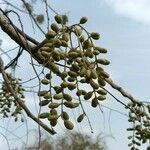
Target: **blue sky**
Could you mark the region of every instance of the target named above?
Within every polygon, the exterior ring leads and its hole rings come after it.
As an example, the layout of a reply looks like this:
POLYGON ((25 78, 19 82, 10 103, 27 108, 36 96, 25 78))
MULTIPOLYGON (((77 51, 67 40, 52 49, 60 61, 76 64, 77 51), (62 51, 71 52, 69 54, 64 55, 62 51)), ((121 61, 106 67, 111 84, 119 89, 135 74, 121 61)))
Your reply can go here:
MULTIPOLYGON (((150 54, 150 41, 149 43, 150 35, 150 0, 92 0, 94 1, 80 0, 73 1, 65 0, 52 0, 50 3, 53 8, 60 13, 66 13, 69 17, 69 24, 75 23, 79 21, 82 16, 88 16, 88 22, 85 26, 90 32, 95 31, 101 33, 101 39, 97 44, 108 49, 108 54, 104 57, 106 57, 112 62, 106 69, 111 75, 112 79, 135 97, 140 100, 145 101, 149 101, 149 89, 150 81, 149 76, 150 72, 149 68, 150 60, 149 58, 150 54)), ((126 128, 129 125, 126 117, 115 112, 105 109, 104 115, 101 114, 99 110, 91 110, 91 107, 87 108, 95 133, 96 134, 102 132, 110 136, 106 140, 107 145, 110 150, 116 150, 121 148, 121 150, 128 150, 127 144, 128 144, 126 128)), ((114 98, 108 97, 107 102, 105 102, 105 105, 115 109, 118 109, 124 113, 126 113, 122 106, 115 102, 114 98)), ((3 42, 3 48, 7 48, 13 45, 6 35, 2 35, 0 34, 0 38, 5 39, 3 42)), ((89 133, 89 128, 87 124, 79 126, 77 130, 89 133)), ((108 89, 121 100, 125 101, 127 100, 108 86, 108 89)), ((30 29, 31 24, 25 24, 25 29, 28 33, 33 34, 30 29)), ((36 38, 41 40, 43 37, 42 35, 38 36, 34 35, 36 38)), ((7 150, 6 143, 3 142, 4 139, 0 139, 7 150)), ((37 11, 39 11, 42 9, 38 6, 37 11)), ((27 20, 22 20, 25 22, 27 20)))

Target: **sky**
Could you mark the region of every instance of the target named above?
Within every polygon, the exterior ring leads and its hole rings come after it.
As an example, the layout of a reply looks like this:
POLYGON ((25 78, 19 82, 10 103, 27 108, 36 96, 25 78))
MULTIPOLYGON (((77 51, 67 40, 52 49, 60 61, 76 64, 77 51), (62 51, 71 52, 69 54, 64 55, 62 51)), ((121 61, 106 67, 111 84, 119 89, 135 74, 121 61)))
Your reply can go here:
MULTIPOLYGON (((88 16, 88 23, 84 26, 90 31, 100 32, 101 38, 98 44, 102 47, 108 48, 108 54, 104 56, 109 59, 112 63, 105 69, 110 73, 111 77, 117 84, 121 86, 130 93, 136 98, 142 101, 149 101, 149 89, 150 81, 149 76, 150 72, 149 68, 150 60, 149 58, 150 54, 150 41, 149 43, 150 35, 150 0, 96 0, 92 1, 82 0, 71 1, 67 0, 53 0, 49 3, 56 11, 63 14, 66 13, 69 17, 69 24, 75 23, 79 21, 82 16, 88 16)), ((95 135, 102 132, 106 137, 106 143, 109 150, 117 150, 115 149, 127 150, 128 146, 127 147, 128 142, 127 138, 128 134, 126 131, 127 126, 129 125, 125 116, 112 111, 106 109, 104 114, 101 114, 99 110, 92 110, 87 105, 87 111, 91 120, 93 127, 95 135)), ((124 113, 126 113, 122 106, 117 103, 114 99, 109 96, 107 100, 104 104, 109 107, 119 110, 124 113)), ((3 40, 3 48, 7 48, 15 44, 4 34, 0 34, 0 38, 6 40, 3 40)), ((30 28, 31 24, 26 22, 24 19, 25 31, 31 35, 33 34, 38 40, 42 39, 44 35, 38 36, 32 33, 30 28)), ((90 133, 89 126, 86 124, 78 127, 78 130, 83 132, 90 133)), ((117 92, 112 89, 108 85, 108 89, 121 100, 128 101, 117 92)), ((2 138, 0 140, 4 146, 6 150, 7 150, 6 141, 2 138)), ((41 7, 37 7, 37 11, 41 11, 41 7)), ((24 69, 27 70, 28 68, 24 66, 24 69)))

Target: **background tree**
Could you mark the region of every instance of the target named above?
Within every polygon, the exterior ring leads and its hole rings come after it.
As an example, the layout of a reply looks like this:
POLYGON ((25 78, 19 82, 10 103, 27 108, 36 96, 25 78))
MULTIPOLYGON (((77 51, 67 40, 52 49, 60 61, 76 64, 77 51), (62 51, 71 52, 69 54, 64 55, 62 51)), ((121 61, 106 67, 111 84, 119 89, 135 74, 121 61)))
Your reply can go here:
MULTIPOLYGON (((107 59, 103 59, 100 55, 107 53, 107 50, 96 45, 95 39, 96 40, 100 39, 100 34, 96 32, 88 32, 84 26, 88 19, 87 17, 82 17, 77 24, 69 25, 67 23, 68 19, 66 15, 59 14, 54 10, 50 6, 46 0, 40 2, 45 8, 43 14, 37 14, 33 11, 36 4, 34 0, 28 1, 22 0, 18 3, 21 5, 17 7, 9 1, 3 0, 3 3, 7 4, 12 9, 0 9, 0 23, 1 29, 11 37, 18 45, 18 47, 14 49, 18 52, 12 56, 15 57, 12 59, 7 51, 1 49, 3 55, 11 59, 9 62, 2 57, 0 59, 0 71, 2 75, 1 92, 0 91, 1 101, 0 100, 1 113, 5 119, 11 115, 14 116, 16 122, 23 112, 29 117, 39 125, 39 132, 41 127, 51 134, 55 134, 55 128, 58 122, 62 122, 67 129, 71 130, 74 128, 73 119, 69 116, 70 109, 75 111, 80 108, 80 112, 76 118, 78 123, 82 122, 86 118, 92 131, 90 120, 85 110, 83 101, 89 101, 92 107, 99 107, 106 98, 107 93, 112 96, 115 100, 123 105, 129 113, 129 119, 128 121, 132 123, 132 127, 127 129, 129 131, 133 131, 132 135, 128 137, 131 141, 129 145, 132 150, 137 149, 141 144, 149 141, 150 136, 150 132, 149 128, 150 124, 149 119, 150 105, 146 102, 141 102, 137 100, 125 91, 121 87, 114 83, 109 75, 105 70, 104 66, 110 63, 107 59), (25 33, 23 24, 21 18, 20 13, 28 14, 33 24, 32 28, 44 34, 43 41, 39 42, 25 33), (26 64, 34 70, 34 73, 30 79, 22 80, 19 75, 16 75, 16 67, 19 66, 19 59, 23 59, 26 58, 25 51, 27 52, 30 59, 30 64, 26 64), (35 88, 34 92, 37 93, 39 106, 38 109, 38 115, 32 112, 26 102, 25 95, 24 93, 28 91, 25 85, 29 84, 33 79, 35 83, 29 88, 35 88), (106 89, 106 84, 108 84, 114 89, 121 93, 123 96, 128 98, 130 100, 125 103, 116 98, 113 94, 106 89), (50 21, 49 9, 55 13, 54 22, 50 21), (16 26, 13 20, 12 14, 16 16, 21 27, 16 26), (42 24, 44 20, 47 22, 47 29, 46 33, 42 24), (50 123, 44 123, 45 120, 50 123), (85 85, 88 90, 85 90, 85 85)), ((20 121, 24 121, 22 116, 20 121)), ((41 144, 39 141, 39 148, 41 144)))
MULTIPOLYGON (((41 150, 74 150, 92 150, 90 149, 99 150, 104 150, 105 148, 105 143, 104 143, 102 138, 101 135, 99 135, 95 138, 92 138, 91 136, 84 134, 82 134, 77 132, 73 132, 66 135, 64 135, 59 137, 52 141, 52 139, 47 137, 42 137, 41 142, 41 150)), ((29 150, 37 150, 38 148, 38 146, 37 139, 33 144, 29 146, 24 148, 23 147, 20 149, 29 150)))

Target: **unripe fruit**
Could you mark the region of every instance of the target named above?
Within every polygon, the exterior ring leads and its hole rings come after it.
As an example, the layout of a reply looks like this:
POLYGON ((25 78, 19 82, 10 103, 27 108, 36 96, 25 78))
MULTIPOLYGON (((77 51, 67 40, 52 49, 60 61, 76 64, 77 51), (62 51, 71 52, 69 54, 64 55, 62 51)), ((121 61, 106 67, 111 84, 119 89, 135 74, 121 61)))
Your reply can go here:
POLYGON ((40 119, 44 119, 49 117, 49 113, 42 113, 38 116, 40 119))
POLYGON ((62 40, 61 41, 61 46, 66 47, 68 47, 68 43, 66 41, 62 40))
POLYGON ((101 89, 97 91, 97 93, 103 95, 107 95, 107 92, 105 90, 101 89))
POLYGON ((48 80, 52 78, 51 74, 49 73, 48 72, 45 76, 47 80, 48 78, 48 80))
POLYGON ((50 99, 51 98, 51 94, 50 93, 46 93, 46 95, 45 93, 43 97, 46 99, 50 99))
POLYGON ((55 16, 55 20, 58 24, 62 24, 63 20, 61 15, 57 15, 55 16))
POLYGON ((50 123, 50 125, 54 127, 55 126, 57 125, 57 120, 51 120, 50 123))
POLYGON ((64 120, 69 120, 69 116, 67 112, 63 111, 61 114, 61 118, 64 120))
POLYGON ((107 53, 107 49, 99 47, 95 47, 96 51, 97 50, 101 53, 107 53))
POLYGON ((63 97, 63 95, 61 94, 56 94, 52 97, 57 100, 64 98, 63 97))
POLYGON ((84 18, 83 16, 80 20, 80 24, 85 24, 87 22, 88 18, 84 16, 84 18))
POLYGON ((96 98, 101 101, 102 101, 106 99, 107 98, 103 95, 101 95, 96 98))
POLYGON ((109 65, 110 63, 111 62, 106 59, 97 59, 97 61, 96 62, 101 64, 104 65, 109 65))
POLYGON ((54 38, 56 34, 56 32, 50 31, 47 33, 46 33, 45 37, 48 39, 54 38))
POLYGON ((77 58, 78 57, 78 53, 76 52, 69 52, 68 55, 69 58, 77 58))
POLYGON ((77 119, 77 122, 80 123, 84 118, 85 114, 81 114, 77 119))
POLYGON ((68 75, 71 77, 76 78, 77 77, 77 73, 73 71, 68 71, 68 75))
POLYGON ((72 122, 68 120, 64 120, 64 124, 67 129, 71 130, 75 127, 74 126, 72 122))
POLYGON ((66 33, 65 32, 62 36, 62 40, 63 40, 67 42, 69 41, 69 35, 66 33))
POLYGON ((43 96, 49 92, 45 90, 44 91, 40 91, 38 92, 38 96, 43 96))
POLYGON ((76 84, 73 84, 69 83, 68 86, 69 91, 70 90, 74 90, 76 88, 76 84))
POLYGON ((49 104, 48 107, 53 109, 59 107, 60 104, 58 103, 53 102, 49 104))
POLYGON ((63 96, 64 99, 68 101, 71 101, 72 99, 73 98, 69 95, 64 93, 63 96))
POLYGON ((84 97, 85 100, 88 100, 92 97, 93 93, 94 92, 89 92, 85 94, 84 97))
POLYGON ((59 32, 59 26, 58 28, 57 24, 53 23, 51 25, 51 29, 57 33, 59 32))
POLYGON ((96 32, 92 32, 91 35, 92 38, 96 40, 98 40, 100 38, 100 34, 96 32))
POLYGON ((51 82, 47 81, 49 80, 43 79, 41 81, 42 84, 47 85, 51 82))
POLYGON ((98 103, 98 101, 95 97, 93 100, 92 98, 91 106, 93 107, 97 107, 98 103))
POLYGON ((93 88, 94 89, 98 89, 99 87, 99 85, 92 80, 90 80, 90 84, 93 88))
POLYGON ((43 100, 39 102, 39 106, 45 106, 51 101, 47 100, 43 100))

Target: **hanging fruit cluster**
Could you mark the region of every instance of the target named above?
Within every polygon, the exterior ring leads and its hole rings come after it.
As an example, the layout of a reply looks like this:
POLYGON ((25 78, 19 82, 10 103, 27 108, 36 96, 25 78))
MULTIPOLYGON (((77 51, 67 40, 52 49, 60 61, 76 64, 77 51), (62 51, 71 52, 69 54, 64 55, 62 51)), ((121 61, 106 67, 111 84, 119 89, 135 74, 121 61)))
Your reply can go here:
MULTIPOLYGON (((22 109, 14 98, 10 91, 8 90, 7 85, 5 81, 3 81, 1 86, 0 93, 0 104, 1 112, 0 112, 3 116, 3 118, 8 118, 10 113, 15 119, 16 122, 18 119, 18 114, 21 114, 22 109), (13 108, 13 113, 12 111, 13 108)), ((7 74, 7 76, 9 80, 11 85, 15 91, 15 92, 19 98, 23 99, 24 97, 24 93, 23 95, 24 89, 20 83, 19 85, 20 79, 18 79, 14 78, 11 74, 7 74)))
POLYGON ((42 99, 39 104, 41 106, 48 106, 51 112, 45 112, 40 114, 39 118, 43 119, 47 118, 50 122, 51 126, 55 126, 59 117, 64 121, 64 126, 68 129, 73 129, 73 124, 70 120, 68 113, 63 109, 65 108, 74 109, 78 107, 82 108, 83 112, 77 119, 78 122, 81 122, 86 114, 82 106, 82 99, 91 101, 91 107, 97 107, 100 102, 106 99, 107 92, 102 88, 106 85, 105 78, 109 78, 109 74, 104 71, 103 66, 105 65, 109 65, 110 62, 106 59, 102 59, 99 57, 108 52, 106 49, 94 45, 94 40, 98 40, 100 38, 100 34, 96 32, 90 33, 81 25, 87 23, 87 17, 82 17, 79 23, 71 26, 67 26, 62 23, 63 21, 62 16, 56 15, 55 20, 56 22, 51 24, 49 32, 45 35, 46 37, 45 43, 39 50, 44 59, 44 65, 49 69, 49 73, 45 74, 44 78, 40 80, 43 85, 50 85, 48 90, 39 90, 38 95, 42 99), (55 86, 52 83, 52 78, 55 78, 54 74, 61 78, 61 82, 55 86), (88 88, 89 90, 85 88, 81 88, 81 84, 88 88), (74 100, 74 96, 76 96, 78 100, 74 100), (59 108, 62 110, 58 113, 59 108))
MULTIPOLYGON (((148 104, 144 104, 140 102, 135 102, 137 101, 128 103, 128 107, 130 108, 129 115, 129 119, 127 120, 131 123, 132 127, 128 128, 127 131, 129 131, 133 132, 131 136, 128 137, 129 140, 131 140, 129 144, 127 145, 129 146, 131 150, 140 150, 139 146, 140 146, 148 141, 149 141, 150 137, 150 115, 149 117, 150 109, 150 105, 148 104)), ((148 150, 150 149, 150 147, 149 146, 147 149, 148 150)))

